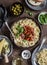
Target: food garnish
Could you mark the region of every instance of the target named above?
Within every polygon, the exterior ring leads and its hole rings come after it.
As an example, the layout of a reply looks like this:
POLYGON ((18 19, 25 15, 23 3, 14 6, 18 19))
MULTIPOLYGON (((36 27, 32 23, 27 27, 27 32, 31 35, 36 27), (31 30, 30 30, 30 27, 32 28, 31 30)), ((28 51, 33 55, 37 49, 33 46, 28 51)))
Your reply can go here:
POLYGON ((33 16, 33 12, 32 12, 28 10, 26 10, 25 13, 26 13, 30 16, 33 16))

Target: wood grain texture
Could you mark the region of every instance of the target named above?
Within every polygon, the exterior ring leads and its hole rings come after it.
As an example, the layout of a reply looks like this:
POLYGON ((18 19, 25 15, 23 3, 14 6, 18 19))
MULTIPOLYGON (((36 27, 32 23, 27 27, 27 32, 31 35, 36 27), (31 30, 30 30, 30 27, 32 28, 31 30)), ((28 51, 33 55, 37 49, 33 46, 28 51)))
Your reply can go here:
MULTIPOLYGON (((34 11, 29 8, 25 3, 24 0, 0 0, 0 4, 2 4, 6 7, 10 6, 11 4, 17 1, 21 2, 24 6, 25 8, 26 10, 26 8, 35 13, 33 17, 31 18, 34 18, 38 21, 37 19, 38 15, 41 11, 34 11)), ((21 56, 21 52, 25 49, 18 48, 20 47, 15 46, 15 43, 14 45, 12 41, 12 43, 14 48, 12 55, 9 57, 10 62, 7 64, 4 62, 4 58, 3 60, 0 60, 0 65, 8 65, 12 65, 12 60, 14 55, 16 55, 17 57, 17 55, 21 56)), ((2 34, 8 36, 10 38, 10 33, 6 26, 5 25, 4 23, 3 26, 0 30, 0 34, 2 34)), ((47 25, 41 25, 42 31, 42 38, 45 36, 47 36, 47 25)), ((31 59, 27 60, 25 60, 26 64, 27 65, 31 65, 31 59)), ((26 16, 27 17, 28 16, 29 18, 28 14, 25 13, 25 9, 24 12, 20 17, 25 17, 26 16)), ((28 49, 31 51, 31 54, 34 49, 33 47, 33 49, 31 48, 28 49)), ((42 11, 47 11, 47 9, 46 9, 42 11)), ((8 22, 9 24, 9 21, 8 22)), ((12 39, 10 39, 10 40, 11 40, 12 39)), ((42 40, 42 39, 41 38, 41 40, 42 40)), ((41 43, 41 42, 40 41, 40 43, 41 43)))

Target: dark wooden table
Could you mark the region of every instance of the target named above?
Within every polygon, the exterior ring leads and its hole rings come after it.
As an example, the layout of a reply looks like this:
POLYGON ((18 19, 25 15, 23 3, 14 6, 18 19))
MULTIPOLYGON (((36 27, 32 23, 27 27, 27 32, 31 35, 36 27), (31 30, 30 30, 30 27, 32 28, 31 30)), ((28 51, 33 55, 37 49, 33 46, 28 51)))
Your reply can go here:
MULTIPOLYGON (((47 5, 46 8, 44 10, 38 11, 31 10, 26 4, 24 1, 25 0, 0 0, 0 4, 3 4, 6 8, 12 4, 13 3, 17 1, 21 2, 24 6, 25 9, 24 12, 20 17, 28 17, 26 16, 30 17, 32 16, 29 16, 29 15, 25 13, 26 8, 30 10, 32 12, 34 12, 34 16, 32 18, 36 19, 38 22, 37 18, 38 14, 42 11, 47 11, 47 5)), ((17 55, 21 56, 21 53, 24 49, 18 47, 13 44, 13 42, 12 42, 14 49, 12 54, 9 58, 9 63, 7 64, 4 62, 4 58, 3 60, 0 60, 0 65, 8 65, 12 65, 12 59, 14 55, 17 56, 17 55)), ((10 33, 6 26, 5 25, 4 23, 2 27, 0 30, 0 34, 2 34, 8 36, 10 38, 10 33)), ((43 37, 46 36, 47 36, 47 25, 40 25, 42 29, 42 34, 41 41, 43 37)), ((33 65, 31 63, 31 59, 27 60, 23 60, 26 62, 26 65, 33 65)), ((36 46, 32 48, 27 48, 31 51, 31 55, 36 46)), ((7 22, 10 23, 10 21, 7 22)), ((11 18, 10 17, 10 19, 11 19, 11 18)), ((12 39, 10 39, 10 40, 11 40, 12 39)), ((40 41, 40 43, 41 43, 41 42, 40 41)))

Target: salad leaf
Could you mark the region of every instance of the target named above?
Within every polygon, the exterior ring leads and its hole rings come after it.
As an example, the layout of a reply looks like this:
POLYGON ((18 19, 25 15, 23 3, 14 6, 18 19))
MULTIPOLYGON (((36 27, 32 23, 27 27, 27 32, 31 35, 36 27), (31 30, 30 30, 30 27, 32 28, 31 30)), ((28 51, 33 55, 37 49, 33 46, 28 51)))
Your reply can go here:
POLYGON ((40 23, 44 24, 44 20, 43 15, 40 15, 39 20, 40 18, 40 23))
POLYGON ((16 28, 18 32, 17 32, 16 36, 18 37, 20 34, 24 32, 24 28, 22 27, 21 27, 20 23, 16 28))
POLYGON ((47 14, 42 14, 39 16, 40 22, 40 23, 44 24, 47 23, 47 14))
POLYGON ((47 14, 45 14, 45 21, 47 24, 47 14))

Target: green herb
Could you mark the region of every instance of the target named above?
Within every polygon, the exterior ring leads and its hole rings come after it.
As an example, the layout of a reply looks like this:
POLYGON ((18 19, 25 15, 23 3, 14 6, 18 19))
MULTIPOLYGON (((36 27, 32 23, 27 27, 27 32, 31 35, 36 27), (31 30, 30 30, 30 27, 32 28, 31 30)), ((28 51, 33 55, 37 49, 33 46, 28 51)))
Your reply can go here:
POLYGON ((47 14, 45 14, 45 21, 47 24, 47 14))
POLYGON ((18 32, 16 35, 17 39, 19 36, 18 32))
POLYGON ((41 25, 42 24, 46 24, 47 22, 47 14, 41 14, 39 17, 41 25))
POLYGON ((24 32, 24 28, 20 26, 20 23, 16 28, 18 32, 17 32, 16 36, 18 37, 20 34, 24 32))
POLYGON ((23 42, 26 42, 26 40, 23 40, 23 42))
POLYGON ((29 14, 31 17, 33 15, 31 11, 29 14))
POLYGON ((30 11, 28 10, 27 10, 26 9, 26 13, 31 16, 34 14, 30 11))
POLYGON ((42 24, 44 23, 44 20, 42 15, 41 14, 39 18, 42 24))

